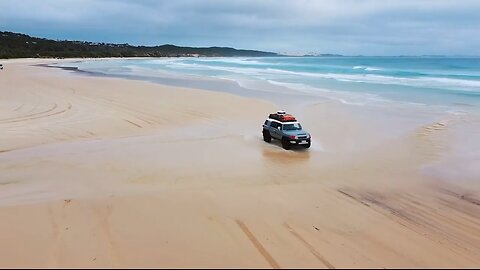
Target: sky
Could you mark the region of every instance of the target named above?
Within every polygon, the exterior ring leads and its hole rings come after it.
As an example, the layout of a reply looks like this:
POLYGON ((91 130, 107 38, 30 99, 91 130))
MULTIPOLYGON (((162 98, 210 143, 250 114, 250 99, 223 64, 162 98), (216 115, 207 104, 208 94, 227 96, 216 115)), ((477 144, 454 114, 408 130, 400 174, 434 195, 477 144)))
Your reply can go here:
POLYGON ((480 55, 480 0, 281 0, 135 0, 0 0, 0 31, 18 32, 45 38, 117 43, 128 43, 134 45, 150 45, 173 44, 183 46, 224 46, 294 54, 313 53, 328 53, 350 55, 480 55))

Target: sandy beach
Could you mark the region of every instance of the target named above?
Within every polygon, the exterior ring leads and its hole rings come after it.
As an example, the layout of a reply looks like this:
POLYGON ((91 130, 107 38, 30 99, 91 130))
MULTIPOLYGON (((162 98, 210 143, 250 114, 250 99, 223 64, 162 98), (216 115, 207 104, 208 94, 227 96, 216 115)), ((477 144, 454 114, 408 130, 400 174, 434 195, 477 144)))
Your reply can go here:
POLYGON ((454 182, 424 170, 434 166, 455 170, 456 160, 452 150, 461 139, 462 131, 473 125, 480 126, 478 121, 451 115, 411 117, 415 112, 399 112, 394 109, 356 107, 332 101, 313 102, 294 111, 314 138, 310 150, 285 151, 278 143, 266 144, 261 138, 261 125, 268 114, 284 108, 282 104, 226 93, 176 87, 134 80, 91 76, 36 65, 60 60, 27 60, 2 61, 6 69, 0 71, 0 267, 187 267, 334 268, 357 267, 389 268, 480 267, 480 183, 470 180, 479 174, 459 175, 454 182))

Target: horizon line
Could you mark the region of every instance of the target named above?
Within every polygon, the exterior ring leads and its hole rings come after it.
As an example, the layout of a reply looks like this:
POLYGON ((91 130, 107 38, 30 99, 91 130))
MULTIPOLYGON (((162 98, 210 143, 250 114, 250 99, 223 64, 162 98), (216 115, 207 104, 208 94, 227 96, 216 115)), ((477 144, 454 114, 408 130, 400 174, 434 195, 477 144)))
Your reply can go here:
MULTIPOLYGON (((336 53, 313 53, 315 52, 302 53, 286 52, 272 51, 260 49, 247 49, 227 46, 221 45, 207 46, 189 45, 179 45, 168 43, 153 45, 131 44, 127 42, 123 43, 105 42, 83 40, 63 39, 58 39, 34 36, 25 33, 9 31, 10 30, 1 30, 0 32, 17 34, 29 36, 29 37, 43 39, 57 41, 79 42, 94 43, 98 44, 115 45, 124 45, 138 47, 150 47, 171 46, 193 48, 199 49, 204 48, 229 48, 237 50, 256 51, 268 53, 274 53, 281 57, 423 57, 427 58, 429 57, 433 58, 438 57, 438 58, 459 57, 480 58, 480 55, 447 54, 425 54, 417 55, 419 54, 389 55, 379 55, 357 54, 353 55, 336 53)), ((275 57, 274 55, 269 57, 275 57)))

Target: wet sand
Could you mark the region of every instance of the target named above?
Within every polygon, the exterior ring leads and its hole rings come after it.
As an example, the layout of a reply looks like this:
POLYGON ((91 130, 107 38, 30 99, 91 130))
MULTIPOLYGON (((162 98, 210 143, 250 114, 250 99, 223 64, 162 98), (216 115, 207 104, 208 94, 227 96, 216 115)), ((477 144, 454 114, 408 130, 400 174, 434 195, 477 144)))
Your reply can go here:
POLYGON ((416 118, 392 109, 354 107, 331 101, 314 102, 295 111, 315 139, 310 150, 285 151, 277 143, 267 144, 262 141, 260 128, 265 116, 284 105, 225 93, 182 88, 115 78, 100 78, 32 65, 53 60, 15 60, 4 62, 5 68, 0 75, 0 267, 255 267, 278 268, 295 267, 330 268, 359 267, 478 267, 480 262, 480 188, 476 181, 462 181, 460 172, 457 183, 425 172, 422 168, 436 163, 449 167, 456 127, 466 120, 455 116, 431 115, 416 118))

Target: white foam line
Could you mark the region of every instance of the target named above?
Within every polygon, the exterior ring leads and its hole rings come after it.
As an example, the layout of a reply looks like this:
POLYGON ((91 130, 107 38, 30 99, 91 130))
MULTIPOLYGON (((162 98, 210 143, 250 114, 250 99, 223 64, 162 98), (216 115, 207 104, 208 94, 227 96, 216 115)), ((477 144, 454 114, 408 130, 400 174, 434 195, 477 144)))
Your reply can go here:
MULTIPOLYGON (((216 70, 255 77, 263 76, 274 77, 280 74, 284 75, 301 76, 328 79, 333 79, 339 81, 369 83, 392 85, 398 85, 433 88, 447 88, 447 89, 480 93, 480 80, 472 80, 456 79, 440 77, 421 77, 409 78, 370 74, 349 74, 327 73, 302 72, 285 70, 274 68, 233 67, 223 66, 213 66, 208 64, 215 61, 227 63, 250 64, 255 62, 248 58, 230 59, 197 59, 183 58, 181 59, 157 59, 144 62, 147 63, 157 64, 170 69, 216 70)), ((354 69, 372 70, 379 70, 375 67, 361 66, 355 66, 354 69)), ((98 66, 88 67, 88 63, 86 69, 99 68, 103 68, 98 66)))

